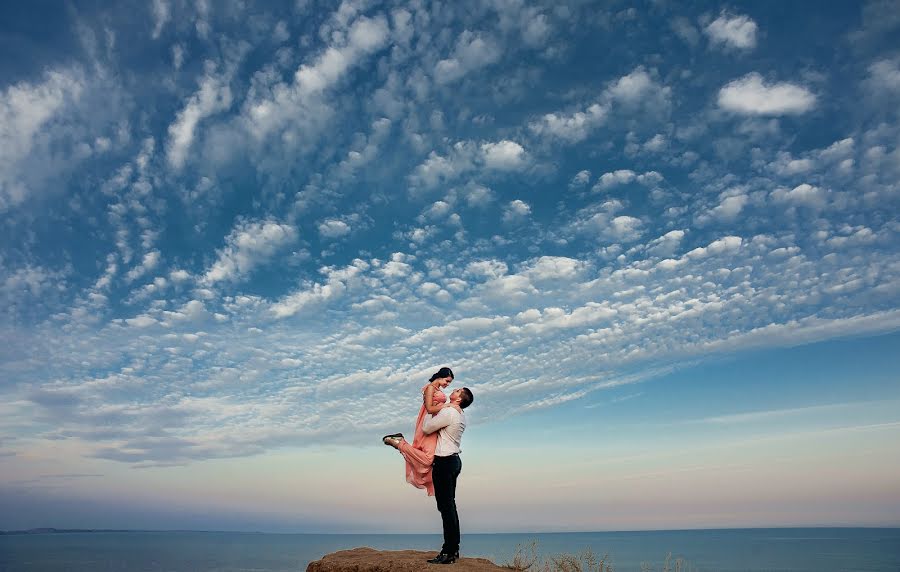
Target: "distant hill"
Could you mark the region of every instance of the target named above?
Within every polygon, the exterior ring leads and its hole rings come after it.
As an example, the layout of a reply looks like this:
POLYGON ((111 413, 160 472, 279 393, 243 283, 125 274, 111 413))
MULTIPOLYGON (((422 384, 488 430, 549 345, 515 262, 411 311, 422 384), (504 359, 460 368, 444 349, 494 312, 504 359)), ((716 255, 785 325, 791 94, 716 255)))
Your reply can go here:
POLYGON ((98 529, 68 529, 46 528, 35 528, 33 529, 5 531, 0 531, 0 535, 17 535, 40 534, 73 533, 92 533, 115 532, 142 532, 144 531, 132 530, 98 529))
MULTIPOLYGON (((162 532, 171 533, 175 532, 180 533, 188 532, 197 533, 210 533, 233 532, 233 531, 197 530, 158 530, 136 529, 63 529, 47 527, 45 528, 37 528, 22 530, 0 531, 0 535, 19 535, 42 534, 88 533, 144 533, 153 532, 160 533, 162 532)), ((262 532, 254 531, 239 531, 244 534, 263 534, 262 532)))

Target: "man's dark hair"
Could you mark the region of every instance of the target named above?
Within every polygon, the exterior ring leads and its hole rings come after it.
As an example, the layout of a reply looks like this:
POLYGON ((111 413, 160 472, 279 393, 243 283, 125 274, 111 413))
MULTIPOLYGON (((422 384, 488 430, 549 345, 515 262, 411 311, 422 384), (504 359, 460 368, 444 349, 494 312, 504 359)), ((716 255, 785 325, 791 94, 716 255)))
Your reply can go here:
POLYGON ((473 393, 467 388, 465 387, 461 389, 460 408, 463 409, 467 408, 473 401, 474 399, 473 393))

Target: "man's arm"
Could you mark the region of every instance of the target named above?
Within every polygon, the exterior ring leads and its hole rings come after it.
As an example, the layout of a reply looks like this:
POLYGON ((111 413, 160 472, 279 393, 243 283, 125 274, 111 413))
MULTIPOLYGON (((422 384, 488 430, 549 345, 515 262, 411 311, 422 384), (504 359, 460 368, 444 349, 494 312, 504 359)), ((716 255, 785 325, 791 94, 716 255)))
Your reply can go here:
POLYGON ((431 434, 447 426, 451 423, 452 419, 449 408, 445 408, 434 415, 426 415, 426 416, 423 422, 423 432, 426 434, 431 434))

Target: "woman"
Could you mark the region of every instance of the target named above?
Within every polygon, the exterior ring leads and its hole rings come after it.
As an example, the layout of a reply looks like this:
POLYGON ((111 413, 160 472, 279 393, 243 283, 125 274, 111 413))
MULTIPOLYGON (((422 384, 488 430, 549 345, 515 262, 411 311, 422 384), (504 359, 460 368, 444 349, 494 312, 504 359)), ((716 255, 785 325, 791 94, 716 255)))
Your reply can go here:
POLYGON ((428 496, 434 496, 434 489, 431 472, 438 436, 437 432, 428 435, 424 434, 422 427, 426 414, 437 414, 444 406, 452 406, 447 403, 447 398, 443 391, 454 379, 454 375, 450 367, 443 367, 432 375, 427 385, 422 388, 423 402, 416 421, 414 439, 411 444, 406 441, 401 433, 388 435, 383 438, 384 443, 397 449, 402 454, 406 461, 406 480, 415 487, 426 490, 428 496))

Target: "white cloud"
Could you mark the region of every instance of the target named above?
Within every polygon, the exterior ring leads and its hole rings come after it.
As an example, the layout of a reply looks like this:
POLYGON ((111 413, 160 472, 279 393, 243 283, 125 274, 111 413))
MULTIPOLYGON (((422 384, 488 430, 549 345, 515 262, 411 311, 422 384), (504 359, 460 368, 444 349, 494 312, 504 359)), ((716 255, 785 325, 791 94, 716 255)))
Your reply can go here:
POLYGON ((643 67, 638 67, 630 73, 620 78, 610 85, 607 92, 613 99, 626 102, 635 102, 654 87, 654 81, 643 67))
POLYGON ((664 259, 658 262, 656 267, 662 270, 673 270, 683 265, 687 262, 683 257, 682 259, 664 259))
POLYGON ((444 201, 436 201, 426 210, 425 215, 432 220, 442 219, 449 215, 452 211, 452 208, 450 204, 444 201))
POLYGON ((6 312, 15 313, 18 309, 32 308, 41 303, 49 301, 53 297, 54 291, 61 293, 64 289, 65 284, 64 273, 39 266, 29 264, 9 273, 0 263, 0 297, 6 312))
POLYGON ((457 80, 472 72, 497 62, 502 54, 501 47, 490 38, 465 29, 459 36, 452 56, 437 62, 434 72, 435 81, 440 84, 449 83, 457 80))
POLYGON ((205 305, 202 301, 194 299, 189 301, 184 304, 176 311, 164 311, 163 315, 167 321, 171 321, 183 323, 195 323, 207 320, 211 316, 207 310, 205 305))
POLYGON ((482 260, 469 263, 466 267, 465 273, 481 277, 494 278, 504 275, 508 272, 508 267, 506 263, 496 260, 482 260))
POLYGON ((749 201, 748 195, 741 193, 738 194, 729 194, 723 197, 718 205, 712 209, 711 214, 714 218, 724 221, 734 221, 749 201))
POLYGON ((609 307, 608 303, 587 302, 584 306, 576 308, 570 312, 566 312, 563 308, 555 307, 549 307, 540 312, 540 318, 534 319, 527 315, 522 318, 530 320, 522 329, 525 333, 534 334, 542 334, 556 330, 572 328, 581 328, 607 322, 617 315, 617 311, 609 307))
POLYGON ((483 154, 485 166, 492 169, 501 170, 515 170, 520 168, 527 163, 527 155, 524 148, 517 143, 509 140, 503 140, 496 143, 488 143, 482 144, 481 149, 483 154))
POLYGON ((581 273, 585 267, 585 263, 577 259, 561 256, 541 256, 526 266, 521 273, 525 275, 531 280, 535 282, 557 280, 571 280, 577 278, 581 273))
POLYGON ((670 231, 663 235, 651 241, 647 245, 647 252, 652 256, 672 256, 680 247, 682 241, 686 235, 685 231, 679 229, 670 231))
POLYGON ((427 240, 436 235, 437 231, 437 228, 433 226, 429 226, 424 228, 416 228, 406 234, 411 242, 415 244, 422 244, 427 240))
POLYGON ((813 161, 809 159, 791 159, 778 170, 779 174, 790 176, 809 172, 813 169, 815 165, 813 161))
POLYGON ((225 239, 226 246, 218 252, 218 258, 205 274, 200 282, 207 285, 225 281, 236 281, 242 279, 256 267, 265 263, 282 248, 296 240, 298 231, 292 226, 276 222, 274 219, 252 221, 240 221, 225 239))
MULTIPOLYGON (((0 212, 24 202, 30 192, 36 190, 30 188, 26 180, 28 173, 22 171, 24 162, 33 152, 44 127, 62 114, 69 105, 80 97, 85 88, 85 80, 78 71, 50 71, 45 74, 42 83, 36 84, 22 82, 9 86, 0 95, 0 212)), ((46 164, 42 162, 41 169, 46 168, 46 164)))
POLYGON ((170 279, 175 282, 185 282, 191 278, 191 274, 185 270, 181 269, 177 269, 171 271, 169 275, 170 279))
POLYGON ((507 35, 506 40, 518 43, 520 39, 514 36, 516 32, 521 35, 521 40, 526 46, 536 49, 546 46, 553 32, 553 18, 542 12, 542 7, 517 0, 492 0, 481 4, 495 10, 499 20, 495 26, 502 32, 507 35))
POLYGON ((184 62, 186 51, 183 45, 179 44, 174 44, 171 50, 172 54, 172 60, 173 66, 176 71, 180 70, 184 62))
POLYGON ((826 202, 826 192, 820 188, 805 183, 790 189, 777 189, 771 193, 772 199, 777 203, 786 203, 792 205, 804 206, 812 208, 820 208, 824 206, 826 202))
POLYGON ((753 72, 741 78, 733 81, 721 88, 718 95, 718 103, 723 109, 746 115, 778 115, 801 114, 810 111, 816 105, 816 96, 804 87, 787 82, 773 83, 766 83, 758 73, 753 72))
POLYGON ((633 170, 623 169, 610 172, 604 173, 599 179, 595 187, 597 190, 606 189, 623 184, 627 184, 635 180, 636 174, 633 170))
POLYGON ((547 18, 544 14, 537 14, 529 18, 522 30, 522 37, 526 44, 533 47, 539 47, 545 44, 552 31, 547 18))
POLYGON ((631 242, 638 239, 643 233, 643 222, 638 218, 626 215, 615 216, 624 208, 624 204, 618 200, 608 200, 598 204, 591 205, 578 211, 573 221, 563 228, 566 233, 570 232, 587 236, 604 238, 616 242, 631 242))
POLYGON ((336 40, 316 57, 312 63, 304 63, 296 70, 292 83, 277 82, 272 85, 264 84, 252 87, 246 99, 242 113, 242 123, 256 141, 261 141, 273 133, 282 133, 282 144, 298 145, 300 141, 310 146, 316 139, 311 135, 318 134, 322 129, 333 112, 324 94, 346 76, 349 71, 366 57, 382 48, 389 41, 389 30, 387 22, 383 16, 368 18, 363 16, 356 19, 348 28, 335 35, 336 40))
POLYGON ((495 200, 495 196, 491 189, 482 185, 475 184, 468 185, 461 191, 468 205, 474 207, 484 207, 495 200))
POLYGON ((503 221, 507 223, 518 222, 523 220, 531 214, 531 208, 528 204, 521 200, 516 199, 508 203, 504 209, 503 216, 503 221))
POLYGON ((346 72, 351 64, 350 57, 357 51, 353 49, 342 49, 332 47, 326 50, 312 65, 305 64, 298 69, 295 75, 295 85, 300 96, 318 94, 330 87, 346 72))
POLYGON ((769 163, 768 168, 779 175, 786 177, 795 177, 799 175, 808 175, 816 172, 835 169, 842 174, 848 172, 847 166, 853 168, 856 142, 853 138, 845 138, 835 142, 823 149, 814 150, 806 153, 801 158, 796 158, 787 152, 779 152, 773 161, 769 163))
POLYGON ((646 141, 641 147, 646 151, 653 152, 658 152, 664 150, 667 145, 667 141, 665 137, 661 134, 656 134, 651 138, 646 141))
POLYGON ((546 114, 528 124, 529 129, 538 136, 559 139, 569 143, 577 143, 587 138, 596 128, 605 123, 612 108, 612 104, 616 104, 626 110, 633 111, 639 109, 655 114, 664 114, 671 107, 671 88, 658 83, 648 70, 639 65, 629 73, 608 84, 599 101, 588 106, 586 110, 572 113, 557 112, 546 114))
POLYGON ((298 96, 303 97, 321 93, 333 85, 362 57, 382 47, 388 39, 388 25, 382 16, 374 19, 361 17, 349 28, 346 42, 340 47, 330 47, 316 59, 315 63, 301 65, 295 74, 295 87, 298 96))
MULTIPOLYGON (((519 144, 510 140, 494 142, 477 143, 473 141, 458 141, 449 148, 446 155, 442 155, 435 151, 431 151, 426 159, 413 170, 409 177, 412 189, 430 189, 449 183, 465 174, 482 167, 496 171, 513 171, 522 169, 529 164, 528 152, 519 144)), ((491 195, 490 191, 482 186, 479 190, 475 184, 468 194, 473 200, 489 199, 491 195)))
POLYGON ((554 137, 572 143, 577 143, 587 138, 593 130, 603 123, 608 113, 608 108, 596 103, 591 105, 584 111, 579 111, 571 114, 555 113, 547 113, 539 119, 529 124, 529 129, 539 136, 554 137))
POLYGON ((637 218, 625 215, 621 215, 613 218, 609 227, 604 230, 604 234, 616 240, 625 241, 632 241, 637 239, 642 233, 642 221, 637 218))
POLYGON ((346 222, 335 219, 330 219, 319 224, 318 229, 320 235, 325 238, 335 239, 346 235, 350 233, 352 229, 346 222))
POLYGON ((663 180, 662 175, 655 171, 650 171, 640 174, 628 169, 623 169, 604 173, 593 187, 593 191, 600 191, 609 189, 618 186, 635 182, 639 183, 646 186, 651 186, 657 184, 663 180))
POLYGON ((581 188, 585 186, 589 183, 591 176, 591 172, 588 170, 582 170, 577 173, 569 183, 569 188, 574 189, 581 188))
POLYGON ((357 141, 353 148, 347 153, 346 158, 338 165, 338 171, 345 176, 352 176, 355 171, 363 168, 377 157, 381 146, 390 134, 392 123, 390 119, 382 117, 374 121, 371 126, 371 131, 363 145, 361 136, 357 141))
POLYGON ((283 20, 279 20, 276 26, 272 33, 272 39, 279 43, 283 43, 290 39, 290 33, 288 30, 287 23, 283 20))
MULTIPOLYGON (((310 283, 299 289, 281 298, 270 307, 269 311, 277 318, 285 318, 293 316, 299 312, 325 304, 332 301, 340 299, 353 284, 358 281, 363 273, 370 268, 370 264, 357 258, 353 263, 341 268, 327 267, 320 270, 326 279, 324 283, 310 283)), ((403 256, 394 254, 390 263, 404 264, 398 260, 403 256)), ((400 272, 393 266, 387 273, 394 275, 400 272)))
POLYGON ((481 294, 482 298, 487 301, 489 306, 500 305, 520 304, 531 295, 535 294, 537 291, 527 276, 519 274, 506 275, 491 279, 486 282, 477 289, 481 294))
POLYGON ((290 317, 299 312, 307 307, 323 303, 340 296, 344 291, 343 283, 337 281, 334 283, 324 284, 316 283, 306 289, 298 291, 285 297, 276 303, 272 305, 271 310, 275 317, 280 318, 290 317))
POLYGON ((881 59, 871 64, 868 69, 869 74, 865 82, 871 96, 878 98, 885 97, 896 97, 900 92, 900 57, 891 59, 881 59))
POLYGON ((450 158, 439 155, 436 151, 432 151, 426 160, 417 167, 411 176, 411 180, 415 185, 419 185, 428 188, 433 188, 439 184, 450 180, 454 178, 461 172, 468 169, 471 165, 467 162, 462 164, 455 162, 450 158))
POLYGON ((692 250, 685 255, 688 259, 701 259, 710 256, 714 256, 722 254, 733 253, 739 250, 744 243, 741 237, 730 235, 713 241, 705 247, 699 247, 692 250))
POLYGON ((125 323, 132 327, 141 328, 145 328, 157 324, 157 320, 150 316, 143 314, 129 319, 125 319, 125 323))
POLYGON ((384 277, 390 280, 402 279, 408 277, 413 271, 412 265, 408 263, 409 257, 403 253, 393 253, 390 260, 383 265, 379 270, 380 274, 384 277))
POLYGON ((452 145, 446 156, 439 154, 435 151, 431 151, 426 160, 417 166, 409 177, 411 185, 415 188, 431 189, 441 184, 445 184, 476 168, 479 161, 483 160, 484 151, 477 148, 473 142, 465 141, 459 141, 452 145))
POLYGON ((436 339, 440 339, 449 336, 464 336, 468 335, 472 336, 492 331, 506 323, 508 319, 504 317, 493 318, 487 317, 472 317, 455 320, 444 325, 434 326, 423 330, 409 337, 405 342, 411 344, 418 344, 436 339))
POLYGON ((686 18, 682 17, 675 17, 670 23, 671 29, 683 40, 691 46, 696 46, 700 40, 700 34, 690 21, 686 18))
POLYGON ((227 78, 216 76, 214 72, 214 67, 211 62, 207 64, 209 69, 200 82, 199 90, 191 96, 183 109, 179 111, 174 122, 168 128, 169 138, 167 152, 167 158, 169 165, 179 170, 184 164, 193 141, 198 124, 204 119, 212 115, 226 110, 231 106, 232 96, 227 78))
POLYGON ((659 173, 655 171, 648 171, 637 176, 636 181, 640 184, 647 186, 651 186, 656 185, 664 180, 664 177, 659 173))
POLYGON ((169 22, 171 15, 171 7, 167 0, 153 0, 152 9, 154 24, 152 35, 153 39, 159 38, 163 28, 169 22))
POLYGON ((130 282, 135 280, 146 274, 148 272, 156 268, 160 261, 161 257, 160 251, 156 250, 144 254, 141 264, 129 271, 126 275, 126 280, 130 282))
POLYGON ((668 107, 670 103, 671 88, 659 84, 643 66, 639 66, 631 72, 611 83, 604 93, 614 101, 629 107, 644 105, 652 109, 661 110, 668 107))
POLYGON ((711 45, 742 50, 749 50, 756 47, 757 24, 749 16, 739 15, 733 16, 723 12, 720 16, 705 27, 704 31, 709 38, 711 45))
POLYGON ((547 114, 529 123, 528 128, 538 136, 559 139, 569 143, 577 143, 587 138, 596 128, 605 123, 614 103, 627 111, 634 111, 639 109, 652 114, 664 114, 671 107, 671 88, 661 85, 643 66, 639 66, 631 72, 611 82, 603 92, 599 101, 588 106, 586 110, 572 113, 556 112, 547 114))
POLYGON ((827 239, 826 244, 832 247, 837 248, 850 247, 870 244, 878 240, 877 234, 867 227, 863 226, 853 226, 847 225, 840 229, 840 235, 831 237, 827 239))
POLYGON ((855 140, 852 138, 845 138, 834 143, 819 153, 819 158, 826 163, 833 163, 852 158, 855 147, 855 140))
MULTIPOLYGON (((211 7, 209 0, 196 0, 194 6, 196 10, 196 14, 194 22, 194 27, 199 37, 205 40, 209 38, 211 30, 209 19, 211 7)), ((277 25, 276 27, 275 34, 277 34, 277 25)))

